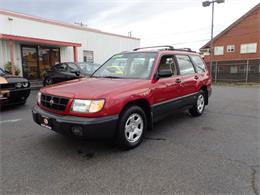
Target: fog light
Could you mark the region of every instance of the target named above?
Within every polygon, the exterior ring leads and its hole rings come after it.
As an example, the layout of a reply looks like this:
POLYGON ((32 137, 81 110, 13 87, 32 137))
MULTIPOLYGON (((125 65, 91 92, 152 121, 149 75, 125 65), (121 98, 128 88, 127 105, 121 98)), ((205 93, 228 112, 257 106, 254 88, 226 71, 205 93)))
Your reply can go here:
POLYGON ((73 126, 71 129, 72 133, 77 136, 83 136, 83 128, 79 126, 73 126))

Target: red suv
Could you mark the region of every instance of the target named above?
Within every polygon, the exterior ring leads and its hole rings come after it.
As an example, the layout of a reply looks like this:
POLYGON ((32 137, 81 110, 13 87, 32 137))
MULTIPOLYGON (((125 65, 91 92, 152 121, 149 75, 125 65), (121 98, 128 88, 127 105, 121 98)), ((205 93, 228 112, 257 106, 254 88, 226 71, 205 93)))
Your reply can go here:
POLYGON ((132 52, 124 52, 113 56, 107 61, 89 78, 83 78, 62 83, 42 88, 38 94, 38 99, 37 104, 32 111, 34 121, 42 126, 60 133, 79 136, 90 137, 115 138, 119 146, 129 149, 136 147, 142 142, 145 131, 152 128, 154 122, 174 111, 187 108, 192 116, 200 116, 203 112, 205 107, 208 103, 208 99, 211 93, 211 78, 205 64, 199 54, 188 49, 175 49, 171 46, 155 46, 157 47, 141 48, 134 49, 132 52))

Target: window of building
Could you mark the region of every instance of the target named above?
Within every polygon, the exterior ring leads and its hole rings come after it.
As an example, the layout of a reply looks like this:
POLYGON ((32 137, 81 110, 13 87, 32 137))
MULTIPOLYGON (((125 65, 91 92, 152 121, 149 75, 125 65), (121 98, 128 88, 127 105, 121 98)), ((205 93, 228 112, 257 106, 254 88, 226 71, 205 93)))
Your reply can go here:
POLYGON ((202 73, 205 72, 206 68, 205 69, 205 65, 201 58, 198 56, 191 56, 193 55, 190 56, 192 60, 194 63, 196 69, 198 73, 202 73))
POLYGON ((238 67, 236 66, 231 66, 230 69, 230 73, 234 74, 237 73, 238 73, 238 67))
POLYGON ((257 43, 248 43, 246 44, 241 44, 240 48, 240 52, 241 54, 252 53, 256 53, 257 49, 257 43))
POLYGON ((241 65, 240 67, 239 65, 239 73, 245 73, 246 71, 246 66, 245 65, 241 65))
POLYGON ((249 72, 253 73, 258 72, 256 70, 256 66, 252 65, 250 65, 249 68, 249 72))
POLYGON ((195 72, 193 65, 189 57, 184 55, 176 55, 176 58, 179 66, 179 70, 181 75, 185 75, 194 74, 195 72))
POLYGON ((89 63, 94 63, 94 52, 92 51, 87 50, 83 50, 83 61, 89 63))
POLYGON ((214 47, 214 55, 223 55, 224 53, 224 46, 218 46, 214 47))
POLYGON ((235 45, 227 45, 227 52, 231 53, 235 52, 235 45))
POLYGON ((218 69, 218 73, 224 73, 224 67, 217 67, 218 69))

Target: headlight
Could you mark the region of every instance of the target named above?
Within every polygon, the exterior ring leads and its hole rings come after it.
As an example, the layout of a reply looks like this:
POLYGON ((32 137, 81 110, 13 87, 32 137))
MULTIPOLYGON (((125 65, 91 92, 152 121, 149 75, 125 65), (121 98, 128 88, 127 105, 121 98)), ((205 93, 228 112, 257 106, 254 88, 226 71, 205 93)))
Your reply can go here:
POLYGON ((22 87, 22 83, 18 82, 17 84, 16 82, 16 88, 21 88, 22 87))
POLYGON ((29 83, 27 82, 25 82, 21 85, 25 88, 27 88, 29 85, 29 83))
POLYGON ((94 113, 99 111, 102 110, 103 106, 104 106, 105 100, 85 100, 75 99, 73 102, 71 110, 75 112, 81 112, 90 113, 94 113))
POLYGON ((39 105, 41 102, 41 92, 38 92, 37 97, 37 101, 39 105))

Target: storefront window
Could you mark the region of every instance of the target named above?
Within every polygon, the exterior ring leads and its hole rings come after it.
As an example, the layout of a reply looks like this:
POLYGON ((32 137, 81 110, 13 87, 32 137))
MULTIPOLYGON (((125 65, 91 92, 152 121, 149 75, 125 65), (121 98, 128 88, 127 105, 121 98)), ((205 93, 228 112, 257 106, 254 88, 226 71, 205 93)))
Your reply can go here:
POLYGON ((46 71, 50 70, 52 66, 58 63, 60 63, 60 49, 58 48, 45 47, 37 46, 22 46, 23 67, 24 76, 27 78, 31 80, 37 79, 41 79, 43 78, 46 71))

